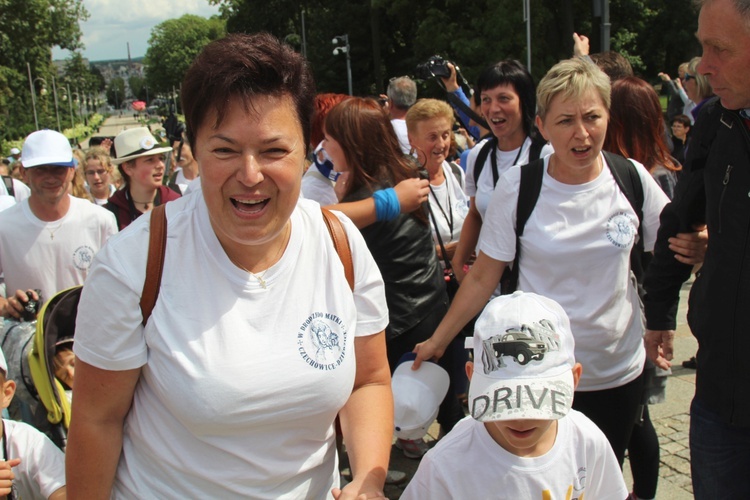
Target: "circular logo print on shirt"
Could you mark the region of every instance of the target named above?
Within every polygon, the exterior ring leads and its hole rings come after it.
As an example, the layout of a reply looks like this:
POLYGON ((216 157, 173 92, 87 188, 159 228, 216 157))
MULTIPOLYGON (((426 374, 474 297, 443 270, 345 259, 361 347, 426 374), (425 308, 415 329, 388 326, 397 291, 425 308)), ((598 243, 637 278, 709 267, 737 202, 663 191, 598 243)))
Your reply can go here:
POLYGON ((306 363, 315 368, 326 371, 336 369, 344 361, 347 335, 347 330, 341 319, 336 315, 329 313, 315 312, 306 319, 300 327, 297 336, 298 351, 306 363))
POLYGON ((91 247, 84 245, 77 248, 73 254, 73 262, 75 267, 80 270, 84 271, 88 270, 93 260, 95 253, 91 247))
POLYGON ((620 248, 626 248, 630 246, 634 239, 636 234, 636 227, 634 222, 629 215, 623 212, 618 212, 610 217, 607 222, 606 229, 606 235, 608 240, 614 245, 620 248))

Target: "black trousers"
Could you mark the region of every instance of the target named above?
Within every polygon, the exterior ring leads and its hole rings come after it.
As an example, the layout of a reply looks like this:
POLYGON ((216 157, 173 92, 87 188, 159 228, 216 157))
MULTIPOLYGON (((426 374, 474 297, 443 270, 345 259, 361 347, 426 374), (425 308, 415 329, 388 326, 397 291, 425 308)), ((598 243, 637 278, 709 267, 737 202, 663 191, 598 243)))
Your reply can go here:
POLYGON ((622 468, 625 452, 628 446, 634 425, 638 421, 643 393, 644 378, 642 373, 638 378, 620 387, 596 391, 579 391, 575 392, 573 404, 574 409, 584 414, 600 428, 606 436, 622 468))

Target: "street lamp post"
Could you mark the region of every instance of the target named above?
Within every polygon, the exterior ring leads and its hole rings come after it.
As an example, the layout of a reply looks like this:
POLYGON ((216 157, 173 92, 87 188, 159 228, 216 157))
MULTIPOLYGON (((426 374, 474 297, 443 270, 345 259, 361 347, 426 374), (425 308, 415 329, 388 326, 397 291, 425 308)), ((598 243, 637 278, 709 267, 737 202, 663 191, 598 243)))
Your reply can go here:
POLYGON ((30 64, 27 62, 28 77, 29 81, 31 97, 35 123, 35 129, 39 131, 38 117, 36 108, 35 97, 35 92, 33 84, 33 80, 31 74, 30 64))
POLYGON ((333 51, 333 55, 337 55, 340 53, 345 53, 346 55, 347 72, 348 90, 350 96, 353 95, 352 82, 351 66, 350 55, 350 47, 349 43, 348 34, 343 35, 334 37, 332 41, 333 45, 341 44, 340 43, 344 45, 335 47, 333 51))
POLYGON ((531 27, 530 0, 523 0, 523 7, 524 19, 526 23, 526 31, 527 53, 527 69, 531 74, 531 36, 530 38, 531 27))
POLYGON ((53 91, 55 107, 57 126, 59 132, 62 132, 59 113, 58 103, 58 99, 56 87, 55 77, 53 75, 52 79, 53 91))
POLYGON ((71 124, 71 129, 76 127, 75 126, 72 107, 72 96, 69 85, 66 85, 67 93, 67 98, 69 105, 69 109, 71 124))

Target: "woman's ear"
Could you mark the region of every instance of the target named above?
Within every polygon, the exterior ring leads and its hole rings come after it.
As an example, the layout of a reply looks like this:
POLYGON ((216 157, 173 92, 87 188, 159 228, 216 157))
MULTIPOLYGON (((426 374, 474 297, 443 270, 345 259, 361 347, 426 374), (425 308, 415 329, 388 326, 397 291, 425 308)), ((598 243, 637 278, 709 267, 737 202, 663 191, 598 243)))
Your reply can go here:
POLYGON ((467 377, 470 382, 473 374, 473 370, 474 364, 472 361, 467 361, 465 367, 467 377))
POLYGON ((544 128, 544 124, 542 119, 541 119, 539 115, 538 114, 535 118, 535 123, 537 128, 544 138, 545 140, 549 141, 549 139, 544 128))

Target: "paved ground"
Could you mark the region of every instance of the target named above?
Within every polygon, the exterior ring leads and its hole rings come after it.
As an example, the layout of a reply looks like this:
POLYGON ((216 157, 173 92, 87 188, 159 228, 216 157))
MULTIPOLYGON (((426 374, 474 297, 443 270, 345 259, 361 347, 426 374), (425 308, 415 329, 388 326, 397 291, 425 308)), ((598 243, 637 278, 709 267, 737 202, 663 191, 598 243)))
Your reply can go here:
MULTIPOLYGON (((99 132, 96 133, 95 136, 115 136, 120 132, 127 129, 142 126, 138 121, 133 118, 133 113, 123 112, 123 116, 121 117, 116 114, 107 118, 100 128, 99 132)), ((87 149, 89 145, 89 138, 81 142, 82 149, 87 149)), ((152 126, 152 131, 156 128, 152 126)))
MULTIPOLYGON (((687 327, 685 317, 687 294, 690 287, 689 283, 683 287, 678 325, 673 373, 667 382, 667 402, 649 407, 652 420, 659 436, 661 448, 660 465, 660 477, 656 498, 660 500, 688 500, 693 498, 690 474, 688 439, 689 417, 689 407, 694 391, 696 371, 682 368, 681 361, 689 358, 695 354, 697 343, 687 327)), ((415 473, 419 460, 406 459, 394 445, 391 455, 391 469, 406 472, 407 480, 415 473)), ((399 485, 386 485, 386 496, 392 500, 399 499, 406 483, 399 485)), ((623 472, 628 488, 632 487, 632 479, 628 462, 626 458, 623 472)), ((434 442, 438 432, 438 427, 435 423, 431 428, 427 439, 434 442)))

